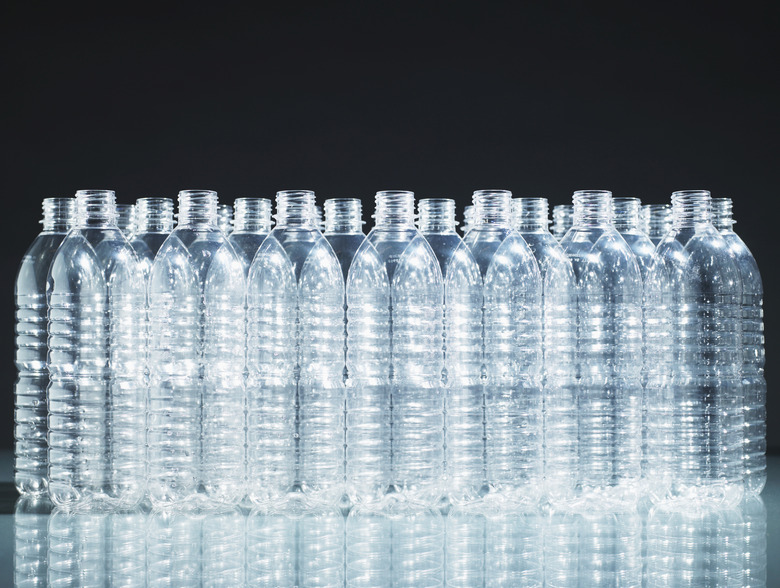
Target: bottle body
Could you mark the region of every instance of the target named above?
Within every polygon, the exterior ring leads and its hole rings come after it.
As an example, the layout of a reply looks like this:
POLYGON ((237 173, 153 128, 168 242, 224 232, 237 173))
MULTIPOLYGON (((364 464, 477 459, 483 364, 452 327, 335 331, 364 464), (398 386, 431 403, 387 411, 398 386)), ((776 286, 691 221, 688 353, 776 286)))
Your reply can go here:
POLYGON ((49 426, 49 494, 55 505, 70 507, 101 504, 113 507, 130 507, 142 500, 144 489, 144 390, 142 378, 142 328, 137 321, 143 310, 142 273, 136 256, 129 243, 116 226, 113 192, 85 191, 77 194, 78 220, 76 226, 63 241, 53 259, 48 277, 49 305, 48 333, 50 381, 48 392, 49 426))
POLYGON ((15 387, 15 456, 14 477, 17 490, 23 495, 43 493, 46 489, 47 473, 47 415, 46 392, 49 382, 49 374, 47 364, 47 337, 48 307, 46 289, 46 281, 51 263, 56 251, 72 225, 75 201, 71 198, 53 198, 44 200, 44 230, 36 238, 25 253, 15 281, 16 322, 16 364, 18 375, 15 387))
POLYGON ((560 243, 572 263, 576 282, 577 304, 577 378, 579 454, 578 490, 584 500, 633 501, 637 497, 641 455, 642 280, 639 268, 633 253, 611 223, 611 194, 605 191, 584 191, 575 193, 575 224, 560 243))
POLYGON ((301 491, 313 501, 338 499, 343 493, 344 467, 344 364, 343 345, 332 345, 333 341, 343 341, 344 331, 343 315, 344 285, 340 266, 330 246, 315 225, 313 214, 314 194, 309 192, 282 192, 277 196, 278 224, 261 246, 250 269, 248 285, 248 436, 249 498, 256 502, 277 500, 289 491, 301 491))
POLYGON ((234 504, 244 497, 244 338, 234 336, 244 331, 244 279, 241 265, 232 247, 216 224, 216 193, 203 191, 180 192, 179 224, 162 246, 152 267, 149 290, 151 336, 149 358, 150 386, 147 425, 148 455, 148 491, 152 503, 161 505, 207 502, 234 504))
POLYGON ((695 191, 674 193, 675 219, 673 229, 657 247, 648 284, 648 380, 646 385, 647 433, 646 479, 653 482, 650 488, 653 499, 706 500, 718 504, 739 501, 742 491, 742 429, 743 422, 741 388, 741 313, 742 287, 738 269, 723 240, 711 222, 709 192, 695 191))

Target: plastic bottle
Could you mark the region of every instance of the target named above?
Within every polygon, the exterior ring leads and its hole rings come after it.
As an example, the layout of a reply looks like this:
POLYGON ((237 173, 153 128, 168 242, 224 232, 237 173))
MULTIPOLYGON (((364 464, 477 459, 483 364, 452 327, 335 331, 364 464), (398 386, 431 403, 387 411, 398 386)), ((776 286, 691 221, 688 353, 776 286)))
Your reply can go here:
POLYGON ((148 281, 154 259, 161 246, 173 229, 173 201, 168 198, 138 198, 135 207, 135 231, 132 238, 131 243, 139 259, 144 275, 148 281))
POLYGON ((583 499, 603 503, 633 501, 638 497, 641 455, 642 349, 642 279, 636 259, 626 242, 612 225, 611 192, 597 190, 574 192, 574 223, 560 244, 572 262, 576 280, 578 300, 577 364, 578 384, 579 484, 583 499))
POLYGON ((390 493, 398 493, 412 500, 436 501, 442 491, 443 459, 442 331, 443 281, 436 257, 425 239, 414 226, 414 194, 406 191, 383 191, 376 194, 376 224, 354 258, 347 282, 348 336, 347 366, 351 381, 347 403, 347 490, 352 501, 369 501, 390 493))
POLYGON ((34 240, 24 255, 15 282, 16 324, 16 365, 18 373, 15 389, 15 455, 14 476, 16 488, 21 495, 39 494, 46 491, 47 473, 47 415, 46 392, 49 382, 49 375, 47 367, 47 302, 46 283, 51 261, 57 249, 73 224, 75 213, 75 198, 48 198, 43 201, 43 230, 34 240))
POLYGON ((551 500, 562 501, 572 498, 577 481, 578 463, 578 443, 576 377, 576 290, 574 273, 570 262, 557 240, 549 231, 548 204, 546 198, 520 198, 513 200, 515 227, 528 245, 539 266, 542 282, 542 345, 544 357, 544 433, 545 489, 551 500))
POLYGON ((646 219, 645 223, 647 228, 646 232, 655 246, 662 240, 671 229, 672 225, 672 210, 670 204, 650 204, 642 206, 642 212, 646 219))
POLYGON ((142 499, 144 491, 144 446, 143 325, 143 276, 138 259, 126 238, 116 227, 115 193, 105 190, 82 190, 77 193, 77 219, 73 229, 62 242, 52 260, 47 285, 49 305, 48 333, 50 384, 48 389, 49 429, 49 494, 55 505, 71 507, 82 506, 132 507, 142 499))
POLYGON ((340 264, 345 282, 353 259, 358 249, 365 239, 362 227, 362 203, 360 199, 341 198, 327 199, 324 204, 325 212, 325 226, 324 235, 336 254, 340 264))
POLYGON ((485 458, 488 490, 509 500, 524 502, 536 500, 543 490, 542 321, 542 281, 538 266, 531 251, 522 236, 512 229, 511 192, 504 190, 481 190, 474 192, 475 224, 464 239, 479 267, 483 282, 482 339, 485 410, 485 458))
POLYGON ((263 242, 271 230, 271 200, 263 198, 236 198, 235 203, 235 217, 233 229, 228 238, 242 262, 246 274, 247 274, 257 252, 263 242))
POLYGON ((148 492, 153 505, 218 503, 236 504, 244 497, 244 385, 244 338, 235 335, 244 331, 244 275, 239 258, 217 225, 217 193, 205 190, 186 190, 179 193, 178 225, 159 250, 152 267, 149 289, 151 335, 150 350, 150 392, 147 427, 148 455, 148 492))
POLYGON ((657 247, 646 291, 648 375, 646 387, 647 427, 646 477, 652 499, 704 500, 713 505, 737 503, 742 495, 743 428, 741 331, 742 315, 742 287, 739 270, 727 244, 712 224, 711 201, 709 191, 676 191, 672 196, 674 221, 672 229, 657 247))
POLYGON ((463 237, 471 229, 473 225, 474 205, 465 205, 463 212, 463 224, 462 231, 463 237))
POLYGON ((640 198, 626 197, 613 197, 613 224, 618 233, 622 236, 634 254, 640 270, 643 280, 645 280, 651 263, 655 248, 649 237, 641 228, 641 215, 642 207, 640 198))
POLYGON ((227 236, 232 232, 234 223, 233 212, 233 206, 226 204, 218 204, 217 215, 217 224, 219 229, 227 236))
POLYGON ((482 281, 479 269, 469 249, 456 232, 455 201, 450 199, 422 199, 418 205, 420 230, 430 245, 439 263, 444 280, 444 363, 443 384, 445 388, 445 458, 446 494, 451 501, 460 502, 474 500, 479 497, 486 479, 484 459, 484 402, 482 379, 482 281))
POLYGON ((751 493, 761 493, 766 483, 766 382, 764 378, 764 361, 763 290, 762 281, 758 267, 752 254, 740 237, 733 231, 732 200, 727 198, 717 198, 712 200, 714 225, 726 242, 736 261, 740 274, 743 288, 742 301, 742 396, 744 419, 744 452, 743 461, 745 489, 751 493))
POLYGON ((134 204, 116 204, 117 220, 117 226, 129 241, 135 231, 136 212, 134 204))
POLYGON ((283 191, 277 193, 277 224, 258 251, 249 273, 248 284, 248 462, 249 498, 256 502, 277 500, 288 491, 303 492, 313 501, 338 499, 342 495, 344 478, 344 418, 343 345, 332 344, 343 340, 344 282, 338 260, 315 224, 313 191, 283 191))
POLYGON ((564 205, 557 205, 553 207, 553 222, 552 233, 559 242, 560 242, 568 231, 572 226, 574 218, 574 205, 566 204, 564 205))

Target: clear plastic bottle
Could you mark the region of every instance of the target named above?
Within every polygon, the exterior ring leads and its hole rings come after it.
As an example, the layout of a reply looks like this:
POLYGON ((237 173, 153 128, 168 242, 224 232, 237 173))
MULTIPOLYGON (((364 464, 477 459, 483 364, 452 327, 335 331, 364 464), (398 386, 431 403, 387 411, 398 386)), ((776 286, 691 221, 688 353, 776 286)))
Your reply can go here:
POLYGON ((324 235, 333 249, 339 261, 345 282, 348 276, 349 269, 356 253, 365 238, 362 226, 362 203, 360 199, 341 198, 327 199, 324 204, 325 212, 325 226, 324 235))
POLYGON ((77 193, 77 218, 74 228, 62 242, 52 261, 47 286, 49 305, 48 333, 50 382, 48 390, 49 428, 49 494, 55 505, 71 507, 95 504, 111 507, 131 507, 142 499, 144 491, 144 446, 143 322, 138 320, 143 314, 143 277, 138 258, 127 240, 117 227, 114 192, 105 190, 82 190, 77 193))
POLYGON ((544 431, 545 489, 549 498, 556 501, 567 500, 573 496, 577 480, 578 463, 578 443, 576 377, 576 290, 574 273, 570 262, 557 240, 549 231, 548 204, 546 198, 521 198, 513 200, 515 228, 526 241, 539 266, 542 282, 542 345, 544 357, 544 431))
POLYGON ((641 437, 642 304, 643 288, 640 270, 634 254, 612 224, 612 200, 610 192, 597 190, 574 192, 574 223, 560 244, 572 262, 577 286, 577 344, 579 467, 579 487, 585 500, 631 502, 638 496, 642 448, 641 437))
POLYGON ((529 247, 521 235, 512 229, 512 213, 511 192, 504 190, 481 190, 473 193, 475 210, 474 226, 464 238, 478 265, 483 280, 482 341, 485 411, 485 458, 488 489, 510 500, 525 502, 536 500, 543 490, 542 318, 542 280, 538 265, 529 247))
POLYGON ((271 230, 271 200, 263 198, 236 198, 235 203, 235 214, 234 227, 228 238, 241 260, 247 274, 257 252, 263 242, 271 230))
POLYGON ((234 219, 234 214, 233 207, 228 204, 218 204, 217 215, 217 224, 219 229, 227 236, 233 231, 234 219))
POLYGON ((135 229, 131 243, 138 257, 143 270, 144 276, 148 279, 155 256, 173 228, 173 201, 168 198, 149 198, 138 198, 135 207, 135 229))
POLYGON ((469 249, 456 232, 455 201, 450 199, 422 199, 418 205, 420 230, 427 240, 438 260, 444 280, 444 365, 443 384, 445 388, 445 457, 446 495, 452 502, 473 501, 480 496, 486 479, 484 459, 484 402, 482 379, 482 281, 479 269, 469 249))
POLYGON ((568 231, 572 226, 574 218, 574 205, 566 204, 564 205, 557 205, 553 207, 553 222, 552 233, 559 242, 560 242, 568 231))
POLYGON ((132 204, 116 204, 117 220, 117 226, 122 232, 128 240, 132 239, 132 235, 134 234, 136 225, 136 215, 135 206, 132 204))
POLYGON ((463 212, 463 224, 462 231, 463 237, 472 228, 473 224, 474 206, 472 205, 465 205, 463 212))
POLYGON ((339 261, 315 224, 313 191, 282 191, 277 194, 277 224, 258 251, 249 273, 248 284, 248 466, 249 498, 256 502, 277 500, 289 491, 303 492, 313 501, 338 499, 343 493, 344 469, 344 418, 343 345, 334 345, 333 341, 343 341, 344 283, 339 261))
POLYGON ((744 421, 744 477, 745 489, 749 492, 759 494, 766 484, 766 382, 764 378, 764 365, 763 286, 759 270, 754 257, 742 239, 733 231, 732 202, 730 198, 717 198, 712 200, 713 208, 713 222, 728 246, 737 263, 741 278, 743 291, 742 298, 742 390, 744 421))
POLYGON ((712 224, 711 201, 709 191, 676 191, 672 196, 674 221, 672 229, 657 247, 646 291, 648 375, 646 387, 647 428, 646 479, 652 482, 649 488, 652 499, 705 500, 713 504, 738 502, 742 495, 743 413, 741 380, 742 360, 741 348, 742 288, 739 270, 723 238, 712 224))
POLYGON ((613 225, 627 243, 634 254, 640 270, 643 280, 645 280, 655 251, 655 246, 641 227, 641 215, 642 207, 640 198, 626 197, 613 197, 613 225))
POLYGON ((148 492, 153 505, 209 502, 235 504, 244 497, 244 385, 244 338, 234 336, 244 331, 244 275, 239 258, 217 225, 217 193, 203 190, 186 190, 179 193, 179 214, 177 226, 162 246, 152 266, 149 289, 151 335, 150 350, 150 387, 147 425, 148 453, 148 492))
POLYGON ((323 210, 320 205, 315 204, 314 211, 314 221, 315 225, 318 230, 323 231, 324 229, 324 223, 323 210))
POLYGON ((668 204, 649 204, 642 207, 642 213, 645 219, 644 222, 646 226, 646 233, 655 247, 660 242, 672 228, 672 207, 668 204))
POLYGON ((347 283, 348 331, 347 365, 351 380, 347 403, 347 489, 352 501, 370 501, 388 493, 401 493, 412 500, 435 501, 441 492, 443 469, 443 397, 441 383, 443 364, 442 339, 443 280, 437 259, 427 242, 414 225, 414 194, 406 191, 383 191, 376 194, 376 224, 354 258, 347 283))
POLYGON ((74 222, 75 210, 75 198, 48 198, 43 200, 43 230, 34 240, 23 257, 15 282, 16 324, 16 364, 18 375, 15 387, 15 456, 14 475, 16 488, 22 495, 39 494, 46 491, 47 473, 47 415, 46 392, 49 382, 49 373, 47 367, 47 302, 46 283, 51 261, 57 249, 74 222))

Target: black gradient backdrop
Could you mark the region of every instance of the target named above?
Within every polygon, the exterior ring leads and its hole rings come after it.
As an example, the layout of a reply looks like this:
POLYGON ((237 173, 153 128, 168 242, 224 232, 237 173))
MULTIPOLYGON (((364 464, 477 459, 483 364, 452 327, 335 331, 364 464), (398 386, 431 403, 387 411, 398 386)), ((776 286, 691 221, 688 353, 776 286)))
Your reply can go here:
POLYGON ((361 197, 369 217, 373 212, 373 193, 380 189, 411 189, 420 197, 456 198, 460 212, 476 188, 510 188, 516 196, 546 196, 552 205, 567 202, 575 189, 602 188, 650 202, 666 202, 674 189, 703 188, 734 199, 738 230, 757 257, 765 281, 769 400, 769 444, 780 450, 778 403, 774 398, 778 278, 774 262, 775 191, 777 187, 780 89, 777 71, 779 15, 777 2, 747 3, 749 7, 716 3, 664 11, 633 3, 611 6, 589 3, 538 7, 444 2, 411 4, 364 2, 341 6, 287 2, 241 12, 219 2, 205 11, 190 4, 152 10, 82 9, 66 4, 52 11, 35 2, 5 8, 0 30, 2 86, 0 116, 3 287, 0 319, 2 375, 0 446, 12 446, 13 381, 13 279, 22 254, 38 230, 42 197, 71 195, 79 188, 114 188, 121 203, 143 196, 174 196, 182 188, 214 188, 227 203, 240 196, 272 197, 278 189, 313 188, 319 198, 361 197))

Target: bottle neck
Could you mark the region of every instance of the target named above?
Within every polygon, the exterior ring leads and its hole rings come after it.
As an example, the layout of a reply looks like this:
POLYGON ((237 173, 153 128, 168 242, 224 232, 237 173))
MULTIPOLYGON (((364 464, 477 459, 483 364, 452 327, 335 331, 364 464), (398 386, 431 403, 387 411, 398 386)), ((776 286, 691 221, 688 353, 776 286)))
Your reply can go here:
POLYGON ((360 199, 337 198, 326 200, 324 204, 325 216, 325 229, 326 233, 335 234, 358 234, 362 233, 362 203, 360 199))
POLYGON ((643 206, 643 212, 646 217, 645 221, 648 235, 651 237, 662 238, 670 229, 672 225, 672 211, 670 206, 666 204, 652 204, 643 206))
POLYGON ((641 221, 641 202, 639 198, 624 197, 612 198, 614 218, 613 216, 613 223, 617 231, 639 229, 641 221))
POLYGON ((271 229, 271 201, 264 198, 239 198, 235 200, 234 232, 243 232, 268 233, 271 229))
POLYGON ((69 198, 47 198, 43 200, 43 218, 41 222, 43 226, 43 231, 47 232, 62 233, 68 232, 74 225, 76 217, 76 199, 67 197, 69 198))
POLYGON ((218 204, 217 211, 217 221, 219 228, 225 232, 231 232, 233 225, 233 207, 227 204, 218 204))
POLYGON ((611 192, 602 190, 590 190, 586 191, 578 191, 574 193, 573 200, 574 213, 573 226, 594 227, 610 225, 613 217, 612 200, 611 192))
POLYGON ((418 202, 419 220, 419 228, 422 233, 427 234, 455 234, 457 223, 455 217, 455 201, 451 199, 423 199, 418 202))
POLYGON ((276 228, 297 227, 310 229, 319 228, 316 224, 315 215, 315 195, 313 191, 298 190, 296 191, 281 191, 276 194, 276 228))
POLYGON ((511 228, 512 220, 512 193, 507 190, 480 190, 473 193, 474 213, 474 226, 490 226, 496 228, 511 228))
POLYGON ((79 228, 116 228, 116 223, 117 217, 115 199, 115 192, 108 190, 79 190, 76 194, 76 203, 77 213, 76 226, 79 228))
POLYGON ((414 193, 410 191, 381 191, 376 193, 375 202, 376 206, 375 217, 375 227, 408 228, 415 229, 414 218, 414 193))
POLYGON ((711 200, 712 206, 712 211, 713 223, 718 230, 732 230, 733 225, 735 222, 733 219, 733 201, 729 198, 714 198, 711 200))
POLYGON ((132 233, 134 229, 135 219, 135 207, 131 204, 116 204, 117 218, 117 227, 125 233, 132 233))
POLYGON ((185 190, 180 192, 178 197, 179 201, 178 227, 190 227, 213 228, 217 228, 217 215, 218 197, 216 192, 207 190, 185 190))
POLYGON ((549 220, 548 215, 548 202, 546 198, 517 198, 512 201, 513 205, 514 223, 516 228, 521 231, 548 231, 549 220))
POLYGON ((139 198, 136 203, 136 229, 137 233, 170 233, 173 228, 173 200, 166 198, 139 198))
POLYGON ((672 193, 672 205, 673 225, 674 229, 690 228, 706 224, 711 224, 712 220, 712 204, 710 192, 702 190, 692 190, 690 191, 680 191, 672 193))

